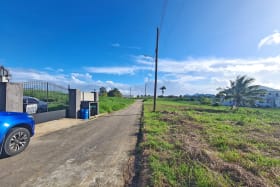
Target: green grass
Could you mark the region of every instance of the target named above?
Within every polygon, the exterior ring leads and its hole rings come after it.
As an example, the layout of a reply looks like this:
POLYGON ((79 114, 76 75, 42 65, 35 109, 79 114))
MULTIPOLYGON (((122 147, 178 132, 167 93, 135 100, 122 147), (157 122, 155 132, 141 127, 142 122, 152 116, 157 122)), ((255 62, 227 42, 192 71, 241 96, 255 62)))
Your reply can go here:
POLYGON ((280 110, 276 109, 263 109, 241 108, 235 112, 226 107, 220 106, 216 107, 198 104, 193 102, 178 101, 162 99, 157 102, 157 112, 152 113, 152 101, 146 101, 144 107, 144 125, 145 141, 141 144, 141 148, 148 154, 148 163, 151 173, 150 182, 152 186, 243 186, 263 184, 268 185, 280 185, 280 121, 279 123, 280 110))
POLYGON ((132 99, 116 97, 100 97, 99 100, 99 113, 108 113, 122 109, 128 106, 134 102, 134 100, 132 99))
POLYGON ((46 91, 36 90, 24 90, 24 91, 23 95, 37 98, 42 101, 48 102, 48 111, 52 111, 65 109, 68 107, 68 103, 69 97, 68 93, 64 93, 55 91, 48 91, 48 95, 46 91))

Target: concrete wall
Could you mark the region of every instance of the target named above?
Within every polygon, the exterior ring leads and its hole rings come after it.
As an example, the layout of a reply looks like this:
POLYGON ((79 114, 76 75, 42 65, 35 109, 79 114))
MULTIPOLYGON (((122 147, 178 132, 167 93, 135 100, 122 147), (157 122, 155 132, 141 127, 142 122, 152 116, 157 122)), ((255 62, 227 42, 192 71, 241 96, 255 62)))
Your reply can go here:
POLYGON ((94 101, 95 100, 94 95, 94 93, 88 92, 81 92, 81 101, 94 101))
POLYGON ((69 89, 69 106, 68 113, 67 117, 72 118, 78 118, 79 116, 80 105, 81 99, 81 94, 80 90, 74 89, 69 89))
POLYGON ((62 119, 60 118, 65 118, 66 116, 66 110, 59 110, 55 111, 47 112, 32 114, 33 118, 34 116, 35 124, 36 124, 45 122, 53 120, 62 119))
POLYGON ((20 112, 23 112, 23 88, 22 84, 18 83, 0 83, 0 111, 20 112))

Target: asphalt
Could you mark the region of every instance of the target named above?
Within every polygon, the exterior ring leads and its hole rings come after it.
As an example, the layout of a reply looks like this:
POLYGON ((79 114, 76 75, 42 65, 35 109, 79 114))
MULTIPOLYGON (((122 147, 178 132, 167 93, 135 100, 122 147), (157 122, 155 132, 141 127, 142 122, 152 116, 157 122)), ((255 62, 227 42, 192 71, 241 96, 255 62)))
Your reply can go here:
POLYGON ((126 109, 85 121, 80 119, 62 119, 36 125, 35 130, 36 134, 32 139, 27 149, 20 154, 13 157, 4 158, 0 160, 0 187, 19 186, 113 186, 124 186, 127 175, 127 171, 136 145, 142 107, 142 101, 137 101, 126 109))

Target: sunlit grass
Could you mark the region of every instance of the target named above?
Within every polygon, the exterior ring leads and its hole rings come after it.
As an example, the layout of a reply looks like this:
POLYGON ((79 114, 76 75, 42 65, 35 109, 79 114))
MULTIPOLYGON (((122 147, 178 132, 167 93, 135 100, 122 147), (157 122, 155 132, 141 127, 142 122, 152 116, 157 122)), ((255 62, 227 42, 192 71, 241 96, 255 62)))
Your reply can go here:
POLYGON ((99 100, 99 113, 108 113, 122 109, 128 106, 134 102, 134 100, 132 99, 116 97, 100 97, 99 100))
MULTIPOLYGON (((237 180, 231 170, 238 166, 243 168, 242 172, 247 172, 258 178, 262 182, 267 185, 280 185, 280 161, 279 157, 280 153, 280 110, 276 109, 241 108, 236 111, 229 110, 231 108, 220 106, 214 107, 183 101, 178 101, 158 100, 157 112, 152 113, 152 101, 145 101, 144 120, 145 140, 142 144, 142 148, 149 153, 149 165, 152 172, 151 183, 155 186, 238 186, 248 184, 245 177, 237 180), (229 171, 223 172, 219 171, 219 167, 232 167, 229 171), (212 162, 218 163, 217 168, 209 164, 212 162)), ((252 182, 256 182, 252 177, 252 182)))

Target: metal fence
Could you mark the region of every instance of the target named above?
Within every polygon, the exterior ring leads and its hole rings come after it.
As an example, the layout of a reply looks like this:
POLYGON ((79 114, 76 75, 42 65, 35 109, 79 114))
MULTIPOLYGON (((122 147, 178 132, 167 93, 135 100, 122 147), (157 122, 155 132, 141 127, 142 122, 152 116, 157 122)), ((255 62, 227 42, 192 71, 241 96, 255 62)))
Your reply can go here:
POLYGON ((31 81, 29 82, 25 82, 23 83, 23 87, 24 93, 23 91, 24 98, 29 98, 31 97, 36 98, 39 100, 39 104, 44 104, 44 102, 47 106, 46 112, 47 111, 52 111, 66 109, 68 106, 68 102, 69 98, 68 95, 68 88, 61 86, 57 85, 53 83, 41 81, 31 81))

